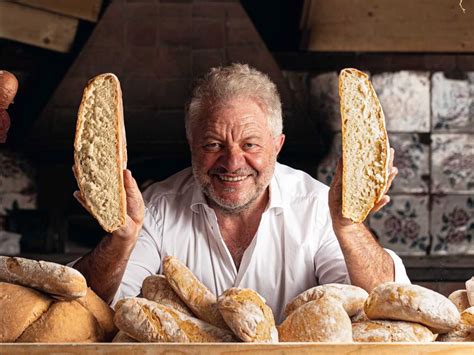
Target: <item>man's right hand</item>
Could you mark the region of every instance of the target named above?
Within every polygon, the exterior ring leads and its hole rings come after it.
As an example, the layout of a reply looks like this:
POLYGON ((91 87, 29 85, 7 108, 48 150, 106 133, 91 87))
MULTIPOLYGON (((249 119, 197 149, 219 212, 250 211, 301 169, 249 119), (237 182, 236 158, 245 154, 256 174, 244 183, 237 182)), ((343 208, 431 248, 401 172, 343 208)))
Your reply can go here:
MULTIPOLYGON (((127 169, 123 171, 124 177, 124 185, 126 193, 127 215, 125 225, 111 233, 113 236, 120 240, 134 245, 137 239, 143 224, 144 216, 144 202, 136 181, 133 177, 130 170, 127 169)), ((90 211, 81 195, 80 191, 75 191, 73 195, 76 199, 86 210, 90 211)), ((73 171, 75 170, 73 166, 73 171)))

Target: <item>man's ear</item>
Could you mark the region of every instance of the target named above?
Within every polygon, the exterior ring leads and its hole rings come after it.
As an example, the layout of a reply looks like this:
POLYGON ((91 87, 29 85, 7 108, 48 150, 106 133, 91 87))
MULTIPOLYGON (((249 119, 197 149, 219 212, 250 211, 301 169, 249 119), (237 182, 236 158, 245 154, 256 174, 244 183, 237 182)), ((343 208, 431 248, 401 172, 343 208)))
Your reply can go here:
POLYGON ((274 141, 276 154, 277 156, 279 154, 282 148, 286 138, 284 134, 281 134, 276 137, 274 137, 274 141))

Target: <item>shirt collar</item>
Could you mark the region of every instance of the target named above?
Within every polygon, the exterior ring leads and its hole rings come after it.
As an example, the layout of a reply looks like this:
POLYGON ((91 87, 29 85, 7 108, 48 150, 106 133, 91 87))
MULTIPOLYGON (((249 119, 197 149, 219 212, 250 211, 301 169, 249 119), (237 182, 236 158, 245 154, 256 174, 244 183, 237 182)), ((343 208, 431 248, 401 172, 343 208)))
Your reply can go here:
MULTIPOLYGON (((283 210, 283 204, 280 187, 274 173, 269 186, 269 202, 265 211, 265 212, 272 209, 275 209, 276 214, 280 214, 283 210)), ((199 213, 199 205, 204 205, 202 206, 206 208, 210 208, 202 191, 198 183, 194 180, 192 198, 190 207, 193 212, 199 213)))

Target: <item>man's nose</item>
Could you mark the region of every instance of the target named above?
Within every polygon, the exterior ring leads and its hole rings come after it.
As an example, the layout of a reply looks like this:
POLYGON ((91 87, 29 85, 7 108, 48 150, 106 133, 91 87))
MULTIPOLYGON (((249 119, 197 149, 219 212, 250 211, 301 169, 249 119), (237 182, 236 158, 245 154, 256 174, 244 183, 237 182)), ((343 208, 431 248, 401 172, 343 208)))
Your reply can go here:
POLYGON ((225 168, 228 172, 232 172, 237 170, 243 167, 245 162, 244 153, 239 147, 230 147, 225 150, 225 154, 221 155, 221 166, 225 168))

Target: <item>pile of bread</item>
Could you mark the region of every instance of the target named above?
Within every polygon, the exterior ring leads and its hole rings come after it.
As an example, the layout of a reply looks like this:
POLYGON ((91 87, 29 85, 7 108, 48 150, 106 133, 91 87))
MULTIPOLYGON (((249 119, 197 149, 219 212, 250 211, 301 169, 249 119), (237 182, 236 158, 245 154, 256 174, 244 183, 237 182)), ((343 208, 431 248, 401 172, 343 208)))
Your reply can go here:
POLYGON ((474 278, 466 282, 466 289, 453 292, 448 298, 421 286, 389 282, 379 285, 369 294, 359 287, 340 284, 330 284, 313 287, 294 298, 285 307, 285 320, 277 327, 272 311, 258 293, 249 289, 230 288, 217 297, 201 283, 189 269, 176 258, 169 256, 163 259, 163 275, 148 276, 143 282, 141 296, 120 300, 115 307, 115 312, 91 290, 87 288, 85 279, 78 271, 58 264, 8 257, 0 257, 0 342, 98 342, 103 341, 124 342, 255 342, 262 343, 293 342, 393 342, 474 341, 474 278))

